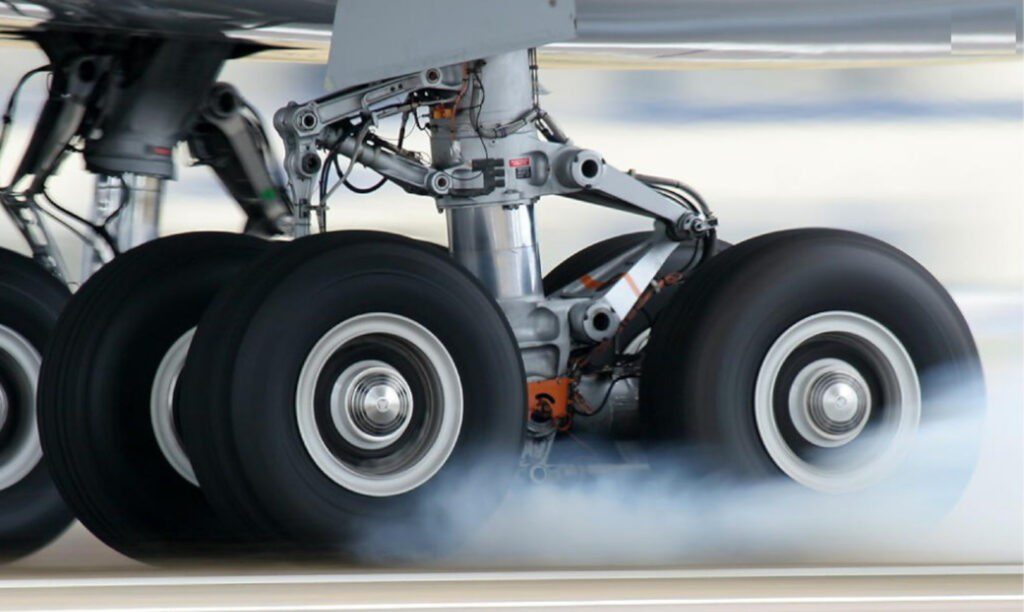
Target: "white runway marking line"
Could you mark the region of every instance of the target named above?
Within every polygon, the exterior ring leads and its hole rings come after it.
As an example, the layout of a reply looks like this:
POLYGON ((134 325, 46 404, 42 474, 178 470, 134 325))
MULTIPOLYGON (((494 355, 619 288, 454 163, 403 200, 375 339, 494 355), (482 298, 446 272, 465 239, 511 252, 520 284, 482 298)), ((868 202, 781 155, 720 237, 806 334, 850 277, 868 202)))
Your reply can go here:
POLYGON ((0 579, 0 590, 139 587, 182 586, 216 586, 402 583, 487 582, 537 582, 607 580, 680 580, 768 578, 885 577, 1011 575, 1024 573, 1024 566, 1010 565, 912 566, 702 569, 509 571, 384 573, 246 574, 211 576, 176 575, 75 578, 30 578, 0 579))
MULTIPOLYGON (((113 612, 219 612, 226 611, 249 612, 328 612, 333 611, 344 612, 395 610, 502 609, 549 609, 553 608, 598 607, 645 607, 797 605, 888 604, 997 603, 1024 602, 1024 596, 1014 595, 939 595, 935 596, 824 597, 709 598, 594 600, 508 601, 352 604, 240 606, 231 605, 211 606, 101 608, 113 612)), ((36 612, 96 612, 100 608, 81 608, 77 609, 55 608, 36 612)))

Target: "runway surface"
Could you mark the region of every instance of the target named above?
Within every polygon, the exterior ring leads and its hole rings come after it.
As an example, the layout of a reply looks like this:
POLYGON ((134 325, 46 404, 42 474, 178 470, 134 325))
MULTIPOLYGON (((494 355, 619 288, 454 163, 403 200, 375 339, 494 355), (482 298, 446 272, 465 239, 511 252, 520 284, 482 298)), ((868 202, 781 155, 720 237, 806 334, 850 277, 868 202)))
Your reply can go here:
POLYGON ((0 580, 0 610, 117 610, 181 612, 190 611, 320 611, 544 609, 596 610, 600 609, 773 610, 937 610, 1006 611, 1024 609, 1021 566, 910 566, 752 569, 693 569, 550 571, 363 573, 345 571, 263 572, 256 570, 210 574, 195 570, 184 573, 140 570, 132 573, 46 572, 23 572, 0 580))

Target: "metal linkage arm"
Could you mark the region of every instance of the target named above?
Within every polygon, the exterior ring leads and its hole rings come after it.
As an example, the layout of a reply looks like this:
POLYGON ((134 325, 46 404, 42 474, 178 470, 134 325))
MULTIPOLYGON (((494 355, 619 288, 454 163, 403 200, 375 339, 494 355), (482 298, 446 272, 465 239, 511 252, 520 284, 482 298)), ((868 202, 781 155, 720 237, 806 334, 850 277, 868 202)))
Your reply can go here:
POLYGON ((624 172, 606 163, 596 151, 563 147, 566 151, 557 156, 554 175, 562 186, 571 190, 561 193, 570 198, 619 209, 651 217, 664 223, 669 236, 675 239, 683 239, 709 230, 709 222, 700 211, 685 207, 666 196, 632 173, 624 172))
MULTIPOLYGON (((330 149, 337 146, 339 153, 356 159, 409 189, 426 192, 430 185, 427 175, 430 169, 420 163, 374 145, 365 143, 362 138, 352 138, 334 126, 359 119, 363 125, 373 125, 385 117, 413 111, 420 106, 454 101, 465 82, 459 65, 444 68, 431 68, 401 77, 336 92, 304 104, 292 103, 275 113, 274 123, 286 146, 285 166, 293 199, 297 207, 297 234, 308 231, 308 217, 316 181, 322 168, 318 149, 330 149)), ((442 178, 440 182, 446 188, 450 188, 450 182, 442 178)))
POLYGON ((451 181, 447 173, 433 169, 418 161, 399 154, 372 142, 361 142, 357 137, 349 137, 339 134, 336 139, 338 153, 348 158, 353 159, 396 183, 408 192, 420 195, 440 195, 448 192, 451 187, 451 181))
POLYGON ((202 119, 192 130, 188 139, 190 149, 199 162, 210 166, 247 215, 246 233, 264 236, 289 234, 293 231, 295 222, 282 177, 273 175, 270 168, 279 170, 279 162, 275 159, 258 118, 241 114, 246 104, 233 86, 219 82, 211 90, 200 112, 202 119))

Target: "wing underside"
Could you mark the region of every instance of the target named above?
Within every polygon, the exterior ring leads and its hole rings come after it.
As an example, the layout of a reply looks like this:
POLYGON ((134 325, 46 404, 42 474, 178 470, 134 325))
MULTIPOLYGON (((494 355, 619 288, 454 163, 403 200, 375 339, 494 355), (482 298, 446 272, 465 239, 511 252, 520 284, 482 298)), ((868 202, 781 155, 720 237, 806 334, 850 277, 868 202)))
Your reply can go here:
MULTIPOLYGON (((577 0, 578 38, 542 48, 542 60, 549 64, 611 68, 681 69, 714 66, 787 66, 807 64, 879 64, 923 62, 1017 56, 1021 49, 1021 4, 1016 0, 577 0)), ((45 27, 148 30, 172 35, 221 34, 252 40, 272 47, 253 57, 270 60, 324 62, 329 50, 334 4, 331 0, 98 0, 40 0, 36 2, 0 2, 0 36, 9 43, 21 41, 26 29, 45 27)), ((382 44, 387 44, 388 26, 380 23, 382 44)))

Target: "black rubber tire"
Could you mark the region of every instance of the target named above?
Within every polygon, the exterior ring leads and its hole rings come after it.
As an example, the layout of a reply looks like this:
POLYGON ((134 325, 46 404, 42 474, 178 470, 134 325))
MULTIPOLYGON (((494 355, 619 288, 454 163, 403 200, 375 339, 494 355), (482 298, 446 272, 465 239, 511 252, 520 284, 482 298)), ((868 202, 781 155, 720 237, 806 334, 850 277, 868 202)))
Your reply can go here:
POLYGON ((300 239, 263 259, 216 298, 200 324, 181 379, 181 421, 184 440, 204 493, 221 515, 245 537, 273 553, 327 554, 365 562, 436 555, 451 542, 448 538, 487 518, 499 502, 516 473, 525 430, 525 376, 515 339, 502 312, 476 279, 433 246, 379 232, 338 232, 300 239), (415 489, 388 497, 372 497, 346 490, 321 472, 304 447, 296 420, 295 397, 299 373, 308 353, 321 336, 341 322, 365 312, 388 312, 411 318, 433 332, 451 354, 460 373, 465 410, 455 449, 439 472, 415 489))
MULTIPOLYGON (((949 410, 982 411, 984 393, 979 355, 967 324, 948 293, 921 265, 893 247, 863 235, 838 230, 804 229, 767 234, 736 245, 704 266, 686 283, 656 323, 648 349, 641 386, 641 407, 652 427, 651 435, 678 461, 677 451, 686 452, 686 460, 702 462, 745 478, 765 479, 783 476, 760 440, 752 407, 755 382, 762 361, 779 334, 811 314, 840 310, 865 315, 884 325, 902 342, 917 368, 922 394, 922 425, 964 415, 949 410), (969 403, 943 401, 951 388, 971 398, 969 403)), ((953 501, 960 494, 973 468, 973 459, 955 471, 941 474, 953 501)), ((976 449, 977 430, 963 430, 967 445, 976 449)))
POLYGON ((151 422, 150 397, 157 368, 169 348, 197 323, 217 291, 274 244, 254 237, 224 233, 190 233, 157 240, 128 251, 98 271, 72 298, 58 324, 44 361, 39 396, 41 434, 44 448, 59 489, 81 522, 97 537, 116 550, 131 557, 151 562, 214 552, 227 543, 223 526, 201 492, 171 467, 158 446, 151 422))
MULTIPOLYGON (((0 491, 0 561, 9 561, 34 552, 51 542, 67 529, 73 518, 52 480, 44 458, 29 473, 16 483, 0 491)), ((39 354, 43 353, 59 316, 70 295, 66 287, 53 276, 28 258, 4 249, 0 249, 0 325, 8 328, 27 340, 39 354)), ((7 419, 8 427, 17 427, 13 419, 7 419)), ((0 430, 0 440, 5 439, 8 432, 0 430)))
POLYGON ((581 249, 559 264, 545 275, 543 279, 544 294, 549 296, 604 263, 638 246, 651 237, 651 232, 641 231, 608 238, 581 249))

